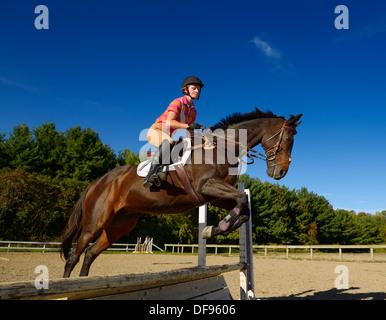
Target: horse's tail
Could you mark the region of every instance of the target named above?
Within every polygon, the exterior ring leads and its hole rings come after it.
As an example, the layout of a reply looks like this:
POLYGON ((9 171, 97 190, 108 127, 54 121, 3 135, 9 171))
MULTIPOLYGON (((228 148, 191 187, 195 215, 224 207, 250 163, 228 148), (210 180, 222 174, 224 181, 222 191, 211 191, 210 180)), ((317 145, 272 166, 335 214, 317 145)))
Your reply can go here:
POLYGON ((61 253, 61 257, 63 254, 66 260, 67 260, 69 256, 69 252, 72 246, 72 242, 78 235, 82 229, 82 225, 81 222, 83 214, 83 207, 86 196, 88 191, 93 183, 90 183, 83 192, 81 196, 74 207, 74 208, 67 224, 63 232, 62 236, 61 253))

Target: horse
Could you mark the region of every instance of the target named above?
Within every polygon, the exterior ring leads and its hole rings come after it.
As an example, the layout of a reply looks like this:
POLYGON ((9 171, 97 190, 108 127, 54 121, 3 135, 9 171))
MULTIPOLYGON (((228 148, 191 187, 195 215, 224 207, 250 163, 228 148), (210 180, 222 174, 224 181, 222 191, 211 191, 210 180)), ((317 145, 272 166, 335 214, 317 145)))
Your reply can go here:
POLYGON ((66 259, 63 278, 68 277, 80 258, 81 254, 85 252, 83 264, 79 276, 87 276, 92 263, 100 253, 108 248, 122 236, 132 231, 142 214, 174 214, 186 212, 204 204, 209 204, 231 211, 217 226, 207 226, 202 234, 203 239, 221 235, 225 236, 238 228, 249 219, 250 214, 246 194, 234 188, 238 180, 238 175, 234 173, 230 174, 231 170, 238 167, 238 163, 227 161, 230 155, 239 159, 246 154, 249 159, 262 156, 266 162, 268 176, 277 180, 281 179, 287 174, 291 160, 291 154, 298 121, 302 115, 291 115, 289 119, 274 115, 271 111, 263 112, 256 108, 252 112, 244 114, 236 113, 222 119, 210 129, 213 133, 223 130, 224 136, 212 135, 214 150, 203 150, 203 148, 192 148, 190 160, 184 167, 192 189, 189 194, 175 170, 168 172, 165 180, 159 187, 143 188, 143 178, 137 175, 137 166, 121 166, 112 170, 86 187, 75 206, 62 235, 61 253, 66 259), (224 151, 232 150, 232 152, 213 152, 210 161, 203 157, 195 157, 195 152, 224 151), (265 156, 252 149, 261 143, 265 151, 265 156), (72 249, 72 242, 78 238, 77 245, 72 249), (190 193, 194 193, 197 201, 192 201, 190 193), (91 246, 88 245, 97 238, 91 246), (200 158, 200 162, 194 159, 200 158))

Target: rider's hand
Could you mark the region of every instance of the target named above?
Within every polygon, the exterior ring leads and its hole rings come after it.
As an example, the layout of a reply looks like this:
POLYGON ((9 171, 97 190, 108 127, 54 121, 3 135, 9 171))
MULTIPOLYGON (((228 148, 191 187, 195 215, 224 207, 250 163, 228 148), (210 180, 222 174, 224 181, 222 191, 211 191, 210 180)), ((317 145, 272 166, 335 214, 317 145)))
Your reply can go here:
POLYGON ((190 123, 192 124, 188 124, 188 129, 191 130, 197 129, 201 129, 202 125, 201 125, 197 123, 190 123))

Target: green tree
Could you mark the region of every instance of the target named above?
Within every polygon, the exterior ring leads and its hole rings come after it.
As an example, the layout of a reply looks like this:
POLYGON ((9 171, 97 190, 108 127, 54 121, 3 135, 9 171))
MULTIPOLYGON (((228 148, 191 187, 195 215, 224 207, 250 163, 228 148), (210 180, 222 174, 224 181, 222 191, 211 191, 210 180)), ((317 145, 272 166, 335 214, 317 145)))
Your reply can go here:
POLYGON ((346 210, 342 209, 336 209, 333 213, 328 221, 325 221, 325 224, 320 228, 323 233, 327 243, 332 244, 351 244, 351 240, 356 236, 356 232, 353 218, 353 214, 346 210))
POLYGON ((382 239, 382 243, 386 243, 386 210, 383 211, 376 214, 378 225, 379 223, 379 230, 380 236, 382 239))
POLYGON ((65 151, 65 145, 63 135, 58 132, 52 122, 45 123, 33 130, 34 140, 32 147, 32 152, 33 164, 30 172, 34 172, 54 178, 62 168, 62 162, 61 160, 65 151))
POLYGON ((323 232, 318 229, 325 223, 325 219, 331 218, 333 212, 333 208, 328 201, 324 197, 308 191, 304 186, 302 189, 296 192, 297 196, 297 217, 299 237, 300 243, 305 244, 313 244, 324 243, 323 232))
POLYGON ((65 181, 35 175, 19 170, 9 170, 3 170, 0 176, 0 238, 8 240, 53 240, 58 239, 64 227, 75 202, 86 185, 85 183, 80 183, 69 180, 65 181))
POLYGON ((5 167, 8 165, 9 159, 7 151, 6 138, 5 140, 6 133, 0 133, 0 169, 5 167))
POLYGON ((5 142, 5 151, 7 155, 8 161, 8 167, 14 169, 18 168, 23 170, 30 171, 33 166, 33 152, 32 148, 33 144, 33 140, 32 133, 28 127, 24 122, 22 125, 13 127, 13 131, 5 142))
POLYGON ((378 214, 376 215, 372 215, 362 212, 354 216, 354 222, 356 231, 355 233, 356 237, 351 240, 351 244, 381 244, 384 240, 382 232, 385 224, 385 219, 382 215, 378 214))
POLYGON ((124 150, 120 151, 119 152, 117 159, 118 165, 124 166, 125 165, 138 165, 140 162, 139 155, 133 152, 126 148, 124 150))
POLYGON ((115 167, 117 162, 113 150, 108 145, 104 145, 95 131, 89 128, 83 129, 79 126, 68 129, 64 136, 64 140, 65 150, 62 159, 62 169, 57 173, 61 177, 67 177, 79 181, 91 181, 100 177, 115 167))

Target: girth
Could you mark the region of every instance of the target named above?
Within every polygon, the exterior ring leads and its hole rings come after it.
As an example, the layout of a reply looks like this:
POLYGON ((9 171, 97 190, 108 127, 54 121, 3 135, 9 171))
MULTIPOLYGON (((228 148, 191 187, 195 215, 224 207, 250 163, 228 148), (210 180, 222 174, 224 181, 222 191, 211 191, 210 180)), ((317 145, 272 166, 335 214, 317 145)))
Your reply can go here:
POLYGON ((197 207, 201 206, 202 204, 195 192, 188 177, 184 167, 182 164, 180 164, 175 166, 175 169, 180 181, 188 195, 193 204, 197 207))

